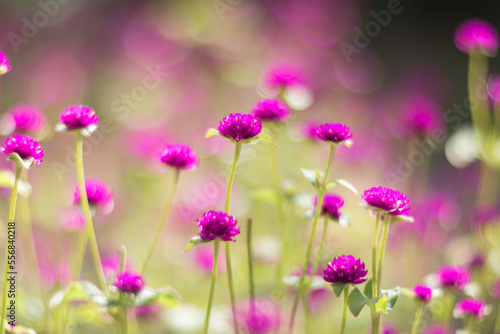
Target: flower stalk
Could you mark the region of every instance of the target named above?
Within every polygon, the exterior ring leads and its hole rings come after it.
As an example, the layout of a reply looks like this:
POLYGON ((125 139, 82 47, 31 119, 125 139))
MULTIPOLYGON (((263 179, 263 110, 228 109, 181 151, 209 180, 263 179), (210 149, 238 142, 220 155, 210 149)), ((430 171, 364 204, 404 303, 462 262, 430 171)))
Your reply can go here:
POLYGON ((212 271, 209 298, 206 314, 204 324, 203 334, 208 334, 209 323, 213 301, 215 286, 217 275, 218 264, 220 241, 217 237, 214 241, 214 254, 212 271))

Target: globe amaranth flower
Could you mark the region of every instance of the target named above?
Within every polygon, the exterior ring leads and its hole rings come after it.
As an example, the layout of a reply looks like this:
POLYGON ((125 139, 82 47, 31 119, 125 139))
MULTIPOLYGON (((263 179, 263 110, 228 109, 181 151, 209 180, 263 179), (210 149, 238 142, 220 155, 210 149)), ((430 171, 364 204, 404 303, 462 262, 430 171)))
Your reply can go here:
POLYGON ((352 138, 352 136, 350 128, 344 124, 332 122, 333 123, 327 123, 319 126, 316 131, 316 137, 320 140, 334 143, 335 144, 339 144, 347 141, 352 138))
POLYGON ((442 126, 442 114, 440 109, 436 102, 428 98, 419 96, 414 96, 402 108, 401 114, 403 118, 401 123, 406 136, 407 135, 421 135, 419 136, 427 135, 429 136, 433 135, 434 131, 442 126))
POLYGON ((413 288, 413 292, 418 299, 425 303, 430 301, 432 297, 432 290, 429 286, 420 284, 421 285, 417 285, 413 288))
POLYGON ((219 125, 218 129, 221 134, 230 138, 234 141, 239 142, 246 139, 250 139, 260 134, 262 127, 260 121, 250 114, 245 114, 238 113, 232 114, 223 118, 219 125))
POLYGON ((80 105, 76 105, 68 108, 63 111, 60 116, 60 123, 56 129, 59 130, 83 130, 89 134, 93 132, 97 127, 99 119, 94 110, 88 107, 80 105))
POLYGON ((461 267, 445 266, 437 271, 437 275, 439 286, 446 288, 456 288, 462 290, 465 286, 470 280, 470 275, 467 270, 461 267))
POLYGON ((1 120, 1 125, 2 133, 6 134, 10 134, 14 132, 19 132, 27 134, 36 134, 42 132, 46 123, 45 118, 41 110, 36 107, 29 105, 17 105, 10 108, 4 115, 1 120))
POLYGON ((258 334, 273 333, 280 328, 281 318, 280 310, 270 301, 262 299, 259 299, 252 301, 253 305, 249 306, 247 302, 245 305, 238 308, 237 321, 244 330, 245 332, 258 334))
POLYGON ((240 228, 236 226, 238 221, 233 217, 229 215, 224 212, 214 211, 210 211, 203 214, 201 219, 197 221, 200 229, 200 237, 204 240, 214 240, 215 238, 219 238, 224 241, 236 241, 232 238, 241 233, 240 232, 240 228))
POLYGON ((495 55, 498 49, 499 39, 497 30, 490 24, 484 20, 476 19, 471 19, 462 23, 456 30, 454 40, 455 44, 459 50, 467 54, 470 54, 476 52, 491 56, 495 55))
POLYGON ((470 316, 477 319, 481 319, 485 317, 487 313, 486 307, 484 301, 478 299, 468 298, 463 300, 456 304, 454 311, 454 316, 459 317, 470 316))
POLYGON ((351 255, 343 255, 336 258, 332 261, 328 263, 327 268, 323 272, 323 277, 326 282, 335 283, 346 283, 357 284, 362 283, 366 281, 365 277, 368 271, 365 269, 365 265, 360 259, 355 257, 351 255))
MULTIPOLYGON (((344 202, 343 198, 335 194, 331 193, 328 193, 324 195, 322 206, 321 214, 324 215, 328 215, 330 218, 337 219, 341 216, 341 214, 340 210, 344 204, 344 202)), ((314 205, 316 208, 318 199, 317 196, 314 200, 314 205)))
POLYGON ((253 115, 260 121, 281 121, 287 119, 290 115, 289 109, 287 105, 283 102, 279 100, 273 99, 267 99, 258 102, 253 108, 252 111, 253 115))
POLYGON ((159 159, 162 163, 177 169, 194 170, 198 167, 199 161, 196 151, 189 146, 180 144, 176 144, 172 145, 168 145, 162 148, 160 152, 159 159))
POLYGON ((392 216, 407 216, 410 209, 409 201, 404 193, 389 188, 383 187, 374 187, 365 191, 361 197, 372 209, 377 209, 382 211, 392 216))
POLYGON ((266 74, 265 78, 266 84, 273 88, 277 88, 282 89, 291 86, 297 85, 302 83, 303 81, 301 74, 297 69, 292 66, 288 65, 278 65, 270 68, 266 74))
POLYGON ((136 294, 144 288, 145 282, 143 278, 140 274, 129 271, 125 271, 125 272, 118 274, 114 281, 114 286, 116 286, 120 292, 136 294))
MULTIPOLYGON (((99 179, 85 179, 85 185, 89 206, 99 208, 102 213, 108 213, 112 210, 114 203, 114 197, 113 192, 109 186, 103 181, 99 179)), ((80 189, 77 185, 74 190, 73 204, 77 205, 80 203, 81 193, 80 189)))
POLYGON ((0 75, 1 75, 5 74, 11 70, 11 66, 10 66, 8 57, 2 52, 0 52, 0 75))
POLYGON ((42 148, 39 143, 28 136, 17 134, 7 138, 4 142, 4 147, 0 147, 0 151, 8 155, 15 153, 17 153, 21 159, 26 160, 33 159, 33 164, 41 164, 44 156, 44 152, 42 148))

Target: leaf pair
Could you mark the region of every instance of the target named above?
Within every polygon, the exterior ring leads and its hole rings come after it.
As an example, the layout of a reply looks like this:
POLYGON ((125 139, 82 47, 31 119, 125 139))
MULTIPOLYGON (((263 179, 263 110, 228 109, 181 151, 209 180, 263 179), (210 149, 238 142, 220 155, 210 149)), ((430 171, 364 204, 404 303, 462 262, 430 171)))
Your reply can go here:
MULTIPOLYGON (((269 135, 264 134, 260 134, 256 136, 251 138, 242 140, 238 143, 247 144, 255 143, 256 142, 260 140, 263 140, 273 144, 274 146, 279 147, 269 135)), ((207 132, 205 138, 209 138, 216 135, 227 139, 236 144, 238 144, 233 139, 225 135, 224 135, 217 130, 213 128, 210 128, 207 132)))

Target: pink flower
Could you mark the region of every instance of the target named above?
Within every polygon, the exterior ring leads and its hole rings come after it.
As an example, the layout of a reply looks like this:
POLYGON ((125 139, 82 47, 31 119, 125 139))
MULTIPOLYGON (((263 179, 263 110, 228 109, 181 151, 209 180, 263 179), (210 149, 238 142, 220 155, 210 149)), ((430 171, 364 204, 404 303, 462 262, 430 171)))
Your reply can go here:
POLYGON ((198 221, 198 225, 200 229, 200 237, 204 240, 214 240, 215 238, 219 238, 223 241, 235 241, 234 238, 236 235, 240 234, 240 228, 236 226, 238 222, 234 217, 229 215, 224 212, 210 211, 203 214, 202 218, 198 221))
POLYGON ((250 114, 244 114, 239 113, 235 114, 231 114, 223 118, 219 125, 218 129, 221 134, 232 139, 235 142, 239 142, 246 139, 250 139, 260 134, 262 127, 260 121, 250 114))
POLYGON ((10 66, 8 57, 2 52, 0 52, 0 75, 1 75, 5 74, 11 70, 11 66, 10 66))
POLYGON ((80 210, 74 209, 69 209, 64 212, 62 216, 62 227, 65 231, 70 232, 77 232, 82 231, 85 227, 85 219, 82 212, 80 210))
POLYGON ((43 131, 46 123, 45 118, 41 110, 36 107, 29 105, 17 105, 10 108, 4 115, 1 120, 1 126, 3 134, 10 134, 14 132, 19 132, 27 134, 34 133, 32 134, 37 134, 43 131))
POLYGON ((279 100, 273 99, 268 99, 260 101, 253 107, 252 112, 255 117, 261 121, 268 121, 273 122, 278 121, 282 121, 288 118, 290 114, 288 107, 285 103, 279 100))
POLYGON ((461 267, 445 266, 438 270, 437 274, 440 286, 447 288, 456 288, 462 291, 465 286, 470 280, 470 276, 467 270, 461 267))
POLYGON ((255 300, 253 306, 249 305, 243 307, 239 307, 238 316, 238 321, 245 330, 245 332, 259 334, 271 333, 274 332, 280 328, 281 320, 281 315, 279 310, 273 302, 266 300, 255 300))
POLYGON ((42 148, 39 143, 28 136, 21 135, 19 134, 15 134, 4 141, 4 147, 0 147, 0 152, 4 153, 8 155, 15 153, 18 154, 21 159, 26 160, 33 159, 33 164, 41 164, 44 156, 44 152, 42 148))
POLYGON ((186 145, 175 144, 165 146, 160 152, 159 158, 161 162, 178 170, 183 169, 191 171, 196 169, 198 167, 199 161, 197 154, 192 148, 186 145))
MULTIPOLYGON (((114 203, 114 196, 112 191, 110 187, 103 181, 99 179, 85 179, 85 186, 87 194, 88 202, 91 207, 99 208, 102 213, 109 213, 113 209, 114 203)), ((80 203, 81 193, 80 189, 77 185, 74 190, 74 195, 73 204, 77 205, 80 203)))
POLYGON ((416 297, 423 302, 426 303, 430 301, 432 297, 432 290, 429 286, 425 285, 416 285, 413 289, 413 291, 416 297))
POLYGON ((136 294, 144 288, 145 282, 143 278, 140 274, 128 271, 118 274, 114 281, 114 285, 118 288, 118 290, 124 293, 129 293, 136 294))
POLYGON ((297 69, 291 66, 287 65, 278 65, 280 66, 275 66, 269 69, 265 76, 265 82, 272 88, 277 88, 281 89, 299 84, 301 84, 303 81, 301 74, 297 69))
POLYGON ((316 131, 316 135, 319 140, 330 142, 337 144, 344 142, 352 138, 352 136, 350 128, 344 124, 332 122, 325 124, 319 126, 316 131))
POLYGON ((478 319, 481 319, 485 317, 487 313, 485 309, 485 304, 482 300, 470 298, 468 298, 459 302, 455 307, 454 311, 454 315, 457 317, 471 316, 478 319))
POLYGON ((497 30, 492 25, 485 21, 480 19, 471 19, 462 23, 457 29, 455 35, 455 44, 459 50, 467 54, 471 54, 472 52, 476 52, 491 56, 496 54, 498 47, 499 40, 497 30))
POLYGON ((60 124, 55 128, 58 130, 83 130, 89 134, 93 132, 97 127, 99 119, 94 110, 88 107, 80 105, 76 105, 68 108, 63 111, 60 116, 60 124))
POLYGON ((355 257, 351 255, 343 255, 336 258, 332 261, 328 263, 327 267, 324 271, 324 275, 323 277, 326 282, 333 283, 345 283, 358 284, 362 283, 366 281, 365 277, 368 271, 365 269, 365 265, 360 259, 355 257))

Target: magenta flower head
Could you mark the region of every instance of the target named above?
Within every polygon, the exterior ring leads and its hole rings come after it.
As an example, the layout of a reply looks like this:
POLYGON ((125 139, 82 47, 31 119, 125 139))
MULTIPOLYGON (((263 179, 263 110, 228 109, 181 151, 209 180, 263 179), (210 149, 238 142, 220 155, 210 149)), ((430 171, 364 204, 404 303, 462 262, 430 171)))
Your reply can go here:
POLYGON ((2 52, 0 52, 0 75, 1 75, 5 74, 11 70, 11 66, 10 66, 8 57, 2 52))
POLYGON ((288 87, 297 85, 302 84, 303 80, 301 77, 301 73, 295 68, 289 65, 281 65, 270 68, 265 77, 266 84, 273 88, 277 88, 282 89, 288 87))
POLYGON ((23 167, 28 168, 33 164, 41 164, 44 156, 44 152, 42 148, 39 143, 28 136, 20 135, 19 133, 7 138, 4 142, 4 147, 0 147, 0 152, 4 153, 8 155, 10 160, 12 154, 17 154, 23 164, 23 167))
POLYGON ((1 129, 3 134, 10 134, 14 132, 19 132, 27 134, 37 134, 43 131, 46 122, 43 113, 36 107, 28 105, 16 105, 9 109, 4 115, 1 120, 1 129))
POLYGON ((454 312, 454 316, 459 318, 463 317, 468 316, 478 319, 482 319, 487 315, 488 311, 485 305, 484 301, 478 299, 468 298, 459 302, 455 307, 454 312))
POLYGON ((437 275, 438 281, 440 286, 444 288, 455 288, 462 291, 465 286, 470 280, 470 276, 467 270, 461 267, 445 266, 437 271, 437 275))
POLYGON ((241 327, 245 329, 244 332, 260 334, 272 333, 279 329, 281 322, 281 316, 280 311, 271 301, 258 299, 254 301, 252 306, 243 306, 239 308, 237 320, 241 327))
MULTIPOLYGON (((323 199, 321 215, 327 215, 331 218, 337 220, 341 215, 340 208, 344 205, 344 201, 343 198, 335 194, 330 193, 326 193, 323 199)), ((316 197, 314 200, 314 205, 316 208, 318 198, 316 197)))
POLYGON ((365 277, 368 271, 365 269, 365 265, 360 259, 355 257, 351 255, 343 255, 336 258, 332 261, 328 263, 327 268, 322 272, 324 273, 323 277, 326 282, 333 283, 344 283, 357 284, 362 283, 366 281, 365 277))
POLYGON ((118 274, 114 281, 114 286, 116 286, 120 292, 136 294, 144 288, 145 282, 143 278, 140 274, 128 271, 118 274))
POLYGON ((471 19, 462 23, 456 30, 454 41, 458 49, 464 53, 469 54, 476 52, 490 56, 494 56, 497 52, 499 41, 497 30, 492 25, 485 21, 480 19, 471 19))
POLYGON ((417 96, 410 99, 402 109, 401 113, 402 117, 402 123, 403 129, 406 135, 432 135, 435 130, 443 126, 442 123, 442 113, 437 103, 430 99, 421 96, 417 96))
POLYGON ((383 187, 374 187, 365 191, 361 197, 367 204, 369 209, 372 210, 377 211, 388 214, 392 216, 407 216, 410 209, 409 201, 404 193, 389 188, 383 187))
MULTIPOLYGON (((112 191, 110 187, 103 181, 99 179, 85 179, 85 186, 89 204, 91 207, 98 208, 103 213, 108 213, 112 211, 114 204, 114 196, 112 191)), ((80 203, 81 193, 80 189, 77 185, 74 190, 74 195, 73 204, 77 205, 80 203)))
POLYGON ((262 122, 267 121, 273 122, 278 121, 282 121, 288 118, 290 114, 288 107, 285 103, 279 100, 273 99, 263 100, 258 102, 253 108, 252 112, 255 117, 262 122))
POLYGON ((203 214, 201 219, 197 221, 200 229, 200 236, 202 240, 214 240, 215 238, 219 238, 224 241, 236 241, 232 238, 241 233, 240 232, 240 228, 236 226, 238 221, 233 217, 223 212, 214 211, 210 211, 203 214))
POLYGON ((223 118, 219 125, 218 129, 219 133, 236 143, 240 142, 244 140, 248 140, 253 138, 260 134, 262 127, 260 121, 250 114, 244 114, 239 113, 235 114, 231 114, 223 118))
POLYGON ((429 286, 420 284, 421 285, 416 285, 413 289, 413 294, 414 292, 416 298, 425 303, 429 302, 431 300, 432 296, 432 290, 429 286))
POLYGON ((186 145, 178 144, 168 145, 161 149, 159 158, 161 162, 178 170, 183 169, 192 171, 198 167, 199 161, 197 154, 192 148, 186 145))
POLYGON ((339 123, 331 122, 333 123, 327 123, 319 126, 316 131, 316 136, 319 140, 324 141, 338 145, 340 144, 344 144, 348 146, 352 143, 350 140, 352 137, 351 131, 349 127, 343 124, 339 123))
POLYGON ((88 107, 80 105, 76 105, 66 109, 61 113, 60 118, 60 123, 56 126, 56 130, 60 131, 77 130, 81 130, 83 134, 88 136, 97 129, 99 118, 96 114, 94 110, 88 107))

